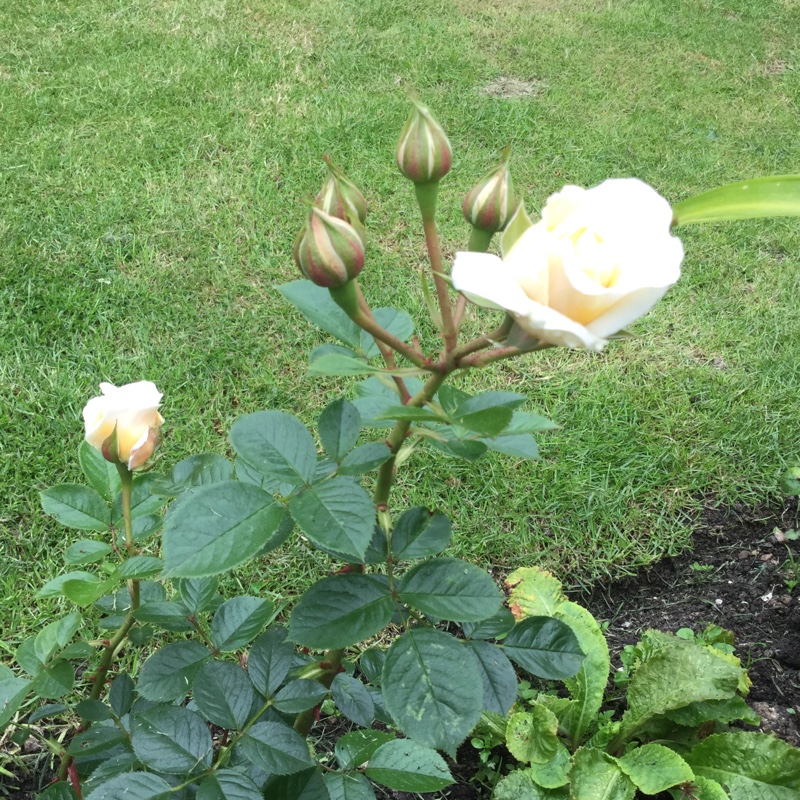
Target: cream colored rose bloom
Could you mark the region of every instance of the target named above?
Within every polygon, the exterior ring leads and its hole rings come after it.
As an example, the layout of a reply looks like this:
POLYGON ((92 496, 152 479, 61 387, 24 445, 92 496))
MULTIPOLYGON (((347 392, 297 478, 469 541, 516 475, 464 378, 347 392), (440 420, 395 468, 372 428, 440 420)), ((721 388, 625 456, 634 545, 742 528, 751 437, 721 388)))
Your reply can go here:
POLYGON ((91 399, 83 410, 87 442, 102 452, 104 442, 117 430, 118 456, 132 470, 143 465, 153 454, 158 442, 160 428, 165 421, 158 411, 162 395, 151 381, 141 381, 118 387, 105 383, 99 384, 103 395, 91 399))
POLYGON ((672 211, 666 200, 639 179, 611 179, 589 190, 569 185, 548 199, 539 222, 523 233, 502 259, 490 254, 458 252, 451 275, 454 287, 477 305, 509 311, 523 330, 541 341, 560 346, 600 351, 610 337, 647 313, 678 279, 684 250, 679 239, 670 235, 672 211))

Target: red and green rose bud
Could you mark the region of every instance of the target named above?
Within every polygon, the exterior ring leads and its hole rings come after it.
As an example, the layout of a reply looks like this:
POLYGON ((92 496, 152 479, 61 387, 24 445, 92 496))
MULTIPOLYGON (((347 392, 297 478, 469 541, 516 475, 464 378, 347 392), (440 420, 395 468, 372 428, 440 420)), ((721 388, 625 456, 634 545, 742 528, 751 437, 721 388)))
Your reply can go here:
POLYGON ((357 221, 364 224, 367 214, 367 208, 366 201, 360 189, 333 164, 327 155, 323 159, 327 165, 329 173, 326 181, 315 200, 316 205, 332 216, 351 222, 357 221))
POLYGON ((295 244, 294 252, 296 261, 303 275, 317 285, 328 289, 340 287, 357 277, 364 265, 365 256, 363 239, 356 229, 350 223, 329 214, 314 205, 310 210, 305 224, 295 244))
POLYGON ((487 232, 494 233, 505 228, 518 204, 508 166, 510 148, 506 148, 501 161, 497 168, 480 180, 465 197, 462 208, 465 219, 476 228, 487 232))
POLYGON ((427 108, 413 99, 414 107, 406 122, 397 145, 396 160, 400 171, 408 178, 418 184, 436 183, 450 171, 452 159, 452 152, 449 140, 442 127, 427 108))

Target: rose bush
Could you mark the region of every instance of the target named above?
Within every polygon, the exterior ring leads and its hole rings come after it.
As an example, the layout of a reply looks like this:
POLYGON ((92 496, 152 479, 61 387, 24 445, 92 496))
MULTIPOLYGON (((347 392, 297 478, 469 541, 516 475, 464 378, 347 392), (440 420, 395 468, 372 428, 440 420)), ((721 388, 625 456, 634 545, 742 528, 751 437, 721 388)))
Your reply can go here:
POLYGON ((526 333, 547 344, 600 351, 610 337, 646 313, 678 279, 684 250, 679 239, 670 235, 672 212, 669 203, 650 187, 637 179, 612 179, 588 190, 569 185, 549 198, 538 223, 528 228, 511 246, 503 259, 488 253, 458 252, 452 271, 453 285, 475 304, 508 311, 526 333))
POLYGON ((165 422, 158 410, 162 395, 151 381, 139 381, 119 387, 106 383, 100 383, 102 395, 91 399, 86 405, 83 412, 87 442, 102 452, 116 429, 117 451, 113 456, 132 470, 141 467, 153 454, 158 442, 160 428, 165 422))

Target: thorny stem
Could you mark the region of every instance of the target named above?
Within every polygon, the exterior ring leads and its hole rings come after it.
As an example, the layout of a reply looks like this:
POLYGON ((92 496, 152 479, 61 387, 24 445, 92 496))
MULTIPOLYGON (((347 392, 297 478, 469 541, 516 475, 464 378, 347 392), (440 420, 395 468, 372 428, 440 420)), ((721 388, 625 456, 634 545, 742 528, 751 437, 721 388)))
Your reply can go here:
POLYGON ((535 346, 527 348, 522 348, 511 345, 497 348, 489 353, 479 353, 460 359, 459 365, 463 368, 475 368, 482 367, 490 363, 528 353, 541 351, 556 346, 545 342, 540 342, 535 346))

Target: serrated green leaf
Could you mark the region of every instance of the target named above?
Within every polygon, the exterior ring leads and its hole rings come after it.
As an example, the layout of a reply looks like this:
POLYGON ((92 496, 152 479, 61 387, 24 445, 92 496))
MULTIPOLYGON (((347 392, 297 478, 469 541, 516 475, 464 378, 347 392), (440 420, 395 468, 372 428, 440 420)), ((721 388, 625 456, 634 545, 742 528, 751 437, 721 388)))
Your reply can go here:
POLYGON ((197 769, 211 765, 213 745, 208 727, 199 715, 183 707, 158 705, 134 715, 132 725, 131 744, 136 755, 144 765, 156 771, 168 774, 186 775, 197 769))
POLYGON ((475 565, 455 558, 437 558, 423 562, 404 575, 397 585, 398 598, 403 602, 427 614, 440 619, 460 621, 479 621, 494 615, 501 606, 503 598, 493 580, 486 571, 475 565))
POLYGON ((248 644, 265 626, 273 614, 274 604, 268 600, 244 595, 235 597, 223 603, 216 612, 211 623, 210 635, 213 645, 222 652, 234 651, 248 644))
POLYGON ((304 739, 296 731, 280 723, 262 721, 252 725, 242 739, 240 745, 242 753, 249 762, 267 772, 277 775, 289 775, 303 770, 314 765, 304 739))
POLYGON ((374 704, 370 694, 362 682, 345 673, 340 673, 335 676, 330 688, 332 698, 336 706, 343 715, 361 727, 368 728, 372 725, 374 717, 374 704))
POLYGON ((134 685, 130 676, 126 673, 121 673, 112 682, 109 692, 109 703, 116 716, 120 718, 129 712, 132 706, 134 698, 134 685))
POLYGON ((73 667, 67 660, 59 659, 46 667, 38 674, 31 686, 32 691, 38 696, 45 699, 58 699, 69 693, 73 689, 75 679, 73 667))
POLYGON ((309 709, 321 703, 328 693, 327 688, 317 681, 308 679, 297 679, 290 682, 283 687, 274 695, 273 702, 274 708, 284 713, 296 714, 309 709))
POLYGON ((515 623, 515 618, 509 609, 503 606, 494 614, 490 617, 479 622, 469 622, 463 624, 463 630, 465 637, 475 639, 502 639, 513 627, 515 623))
POLYGON ((159 601, 143 604, 133 612, 134 618, 139 622, 155 624, 166 630, 175 631, 191 631, 193 627, 188 620, 186 610, 178 603, 170 601, 159 601))
POLYGON ((349 561, 361 562, 372 538, 375 521, 375 507, 370 496, 363 487, 346 477, 336 477, 305 490, 291 499, 289 508, 293 518, 305 535, 313 544, 327 552, 333 552, 349 561))
POLYGON ((305 769, 289 775, 279 776, 270 779, 264 787, 264 793, 266 798, 280 798, 280 800, 331 800, 320 769, 317 767, 309 769, 305 769))
POLYGON ((61 588, 63 595, 76 604, 82 607, 90 605, 119 584, 120 578, 115 574, 101 582, 97 577, 91 576, 91 580, 82 580, 76 579, 64 581, 61 588))
POLYGON ((343 376, 373 374, 381 370, 373 366, 364 359, 321 350, 316 347, 310 356, 309 367, 308 371, 309 375, 331 376, 343 376))
POLYGON ((112 714, 111 709, 99 700, 89 698, 83 700, 76 704, 75 711, 81 718, 93 722, 100 722, 108 720, 112 718, 112 714))
POLYGON ((132 520, 132 526, 133 538, 136 543, 141 542, 153 535, 160 529, 163 523, 163 517, 158 514, 146 514, 137 517, 132 520))
POLYGON ((533 460, 537 460, 539 456, 538 444, 532 435, 528 434, 519 434, 507 435, 504 431, 503 434, 491 439, 482 437, 479 441, 484 444, 490 449, 508 456, 533 460))
POLYGON ((429 628, 416 628, 408 631, 394 641, 387 654, 382 676, 383 697, 388 711, 403 732, 421 744, 436 748, 453 749, 467 736, 479 719, 483 704, 482 684, 474 656, 456 640, 444 632, 429 628), (451 678, 458 675, 458 682, 451 678))
POLYGON ((483 710, 501 714, 505 716, 515 702, 518 688, 516 672, 506 656, 498 647, 485 641, 475 640, 467 643, 468 647, 475 656, 481 678, 483 689, 483 710))
POLYGON ((359 667, 369 682, 376 686, 380 685, 380 679, 385 660, 386 655, 385 651, 375 648, 370 648, 362 652, 358 662, 359 667))
POLYGON ((393 557, 397 560, 414 560, 438 554, 448 546, 452 535, 452 527, 448 517, 439 513, 434 513, 423 507, 415 507, 403 513, 395 526, 391 539, 393 557))
POLYGON ((526 433, 532 434, 550 430, 559 429, 558 425, 545 417, 531 412, 515 410, 513 413, 511 422, 506 429, 504 433, 510 435, 526 433))
POLYGON ((516 624, 504 639, 502 644, 504 651, 509 658, 535 676, 553 680, 565 679, 576 674, 580 668, 584 655, 571 628, 561 621, 551 617, 536 616, 527 618, 516 624))
POLYGON ((95 540, 81 540, 68 547, 65 553, 65 563, 69 565, 76 564, 87 564, 96 562, 101 560, 114 549, 108 543, 95 540))
POLYGON ((83 571, 73 571, 59 576, 49 581, 34 595, 38 598, 58 597, 62 595, 62 588, 64 583, 71 580, 80 580, 87 581, 96 580, 95 576, 90 573, 83 571))
POLYGON ((172 790, 169 784, 161 777, 152 773, 144 772, 127 772, 117 776, 97 787, 84 800, 119 800, 123 797, 127 800, 166 800, 170 795, 172 790))
POLYGON ((178 589, 183 603, 190 614, 196 615, 208 609, 211 605, 216 595, 219 584, 218 578, 213 577, 199 578, 183 579, 178 581, 178 589))
POLYGON ((45 513, 54 517, 66 527, 107 533, 111 523, 111 513, 107 503, 95 489, 77 484, 64 484, 50 488, 40 493, 42 507, 45 513))
POLYGON ((409 739, 389 741, 380 746, 370 759, 365 773, 371 780, 395 790, 400 791, 423 793, 437 791, 453 783, 453 778, 443 758, 434 750, 409 739))
POLYGON ((622 771, 613 758, 599 750, 583 747, 574 752, 572 766, 569 773, 571 796, 576 800, 626 800, 634 800, 635 786, 628 776, 622 771))
POLYGON ((509 717, 506 732, 506 745, 509 751, 516 759, 525 763, 546 764, 556 755, 559 743, 557 735, 558 721, 555 715, 542 704, 534 703, 528 711, 514 713, 509 717))
POLYGON ((31 682, 25 678, 19 677, 6 673, 4 677, 0 677, 0 733, 5 728, 27 696, 31 686, 31 682))
POLYGON ((392 455, 391 449, 383 442, 370 442, 358 447, 347 455, 342 461, 338 469, 340 475, 360 475, 373 470, 387 461, 392 455))
POLYGON ((256 689, 264 695, 270 697, 276 692, 286 677, 292 665, 294 653, 292 645, 286 639, 287 633, 286 629, 274 627, 257 638, 250 649, 248 657, 248 674, 256 689))
POLYGON ((451 418, 460 425, 479 434, 492 437, 496 436, 508 426, 512 419, 514 409, 528 400, 524 395, 510 392, 498 391, 489 391, 466 399, 450 414, 451 418))
POLYGON ((704 192, 673 205, 673 226, 701 223, 770 217, 800 216, 800 175, 784 175, 763 177, 732 183, 704 192))
POLYGON ((413 422, 435 422, 440 423, 447 420, 440 415, 426 408, 422 408, 414 406, 396 405, 385 408, 374 417, 377 420, 389 420, 394 421, 401 420, 405 420, 413 422))
POLYGON ((346 774, 334 772, 328 772, 322 777, 331 800, 375 800, 375 794, 369 781, 360 773, 346 774))
POLYGON ((379 747, 387 742, 394 740, 395 736, 391 732, 372 730, 356 730, 344 735, 337 740, 334 751, 340 770, 351 770, 360 766, 370 760, 372 756, 379 747))
POLYGON ((36 795, 36 800, 77 800, 77 796, 70 784, 64 781, 60 781, 49 786, 42 792, 36 795))
POLYGON ((233 425, 230 434, 231 443, 238 454, 252 466, 277 480, 296 486, 312 483, 317 465, 317 454, 313 439, 307 428, 292 415, 278 411, 261 411, 239 417, 233 425))
POLYGON ((709 736, 694 747, 685 759, 696 775, 718 782, 729 793, 731 800, 796 800, 800 786, 800 750, 770 735, 746 732, 736 733, 731 732, 709 736))
POLYGON ((77 757, 93 755, 104 752, 116 747, 126 740, 126 734, 115 725, 94 725, 90 729, 77 734, 71 741, 67 750, 69 754, 77 757))
POLYGON ((291 640, 303 646, 321 650, 346 647, 373 636, 384 628, 392 617, 394 606, 387 584, 375 576, 358 573, 348 573, 324 578, 313 585, 300 598, 291 615, 289 633, 291 640))
POLYGON ((256 695, 247 673, 235 664, 227 662, 209 661, 202 666, 194 678, 192 689, 194 701, 199 712, 209 721, 227 730, 237 730, 242 728, 248 720, 251 709, 256 701, 256 695))
POLYGON ((617 760, 618 767, 629 777, 639 790, 649 795, 659 794, 669 788, 692 780, 694 776, 692 769, 678 753, 660 744, 648 743, 635 748, 617 760))
POLYGON ((136 555, 128 559, 121 564, 118 569, 120 577, 126 579, 142 579, 155 577, 160 574, 164 567, 164 562, 159 558, 153 556, 141 555, 136 555))
POLYGON ((167 573, 173 577, 204 577, 224 572, 246 561, 264 548, 276 533, 283 518, 284 510, 270 495, 253 485, 234 481, 195 489, 180 498, 165 519, 163 534, 163 551, 167 573))
POLYGON ((194 677, 204 663, 211 658, 211 652, 204 646, 194 641, 185 641, 166 645, 158 650, 149 657, 142 668, 137 685, 138 692, 145 698, 152 701, 168 703, 182 699, 188 694, 194 677))
POLYGON ((307 280, 298 280, 277 287, 281 294, 291 303, 310 321, 326 332, 338 338, 351 347, 356 348, 360 347, 360 329, 331 298, 329 292, 325 289, 317 286, 307 280))
POLYGON ((343 398, 339 398, 327 406, 320 415, 318 426, 320 439, 326 452, 334 461, 339 462, 353 449, 359 436, 361 428, 361 421, 359 412, 353 404, 343 398))
POLYGON ((220 769, 201 783, 196 794, 197 800, 263 800, 263 795, 253 781, 242 773, 232 769, 220 769))
MULTIPOLYGON (((54 718, 70 710, 68 706, 61 704, 46 704, 31 713, 27 720, 28 724, 32 724, 46 718, 54 718)), ((0 679, 0 694, 2 694, 2 687, 3 679, 0 679)), ((2 701, 0 701, 0 707, 2 707, 2 701)), ((2 727, 2 722, 0 722, 0 727, 2 727)), ((0 721, 3 719, 0 715, 0 721)))
POLYGON ((149 488, 153 494, 168 497, 175 497, 184 492, 197 486, 214 484, 234 480, 234 466, 227 458, 215 453, 207 453, 188 457, 180 461, 174 466, 170 475, 159 479, 149 488))

